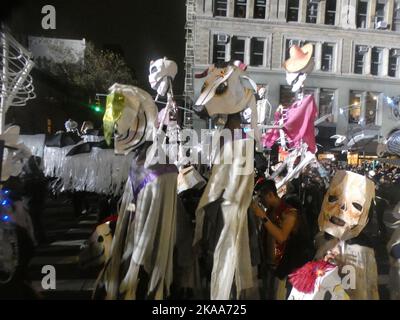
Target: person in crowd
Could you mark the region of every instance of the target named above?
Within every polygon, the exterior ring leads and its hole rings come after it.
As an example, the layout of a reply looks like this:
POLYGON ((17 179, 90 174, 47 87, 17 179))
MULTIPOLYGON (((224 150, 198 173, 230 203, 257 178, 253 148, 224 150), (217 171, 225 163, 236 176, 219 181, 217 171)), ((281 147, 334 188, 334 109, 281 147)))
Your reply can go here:
POLYGON ((286 299, 290 291, 290 286, 287 280, 287 275, 308 261, 312 255, 309 249, 305 228, 305 221, 301 215, 301 205, 299 200, 294 197, 284 199, 279 197, 274 180, 263 180, 256 189, 259 198, 251 203, 251 209, 257 217, 261 219, 263 227, 263 247, 265 276, 264 280, 266 292, 263 296, 267 299, 275 299, 279 300, 286 299))
POLYGON ((29 213, 31 217, 34 229, 35 237, 39 244, 46 242, 46 236, 42 220, 42 215, 44 210, 44 206, 47 192, 47 180, 45 177, 43 172, 40 167, 41 163, 41 157, 31 156, 28 160, 23 169, 22 179, 24 184, 25 193, 28 199, 28 203, 29 213))

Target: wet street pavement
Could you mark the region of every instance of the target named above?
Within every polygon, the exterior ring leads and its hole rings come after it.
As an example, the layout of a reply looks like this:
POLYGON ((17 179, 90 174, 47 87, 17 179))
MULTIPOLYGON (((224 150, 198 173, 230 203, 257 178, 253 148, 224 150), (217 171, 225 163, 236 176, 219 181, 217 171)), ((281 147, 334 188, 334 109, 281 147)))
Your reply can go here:
MULTIPOLYGON (((76 218, 73 211, 72 205, 68 198, 63 196, 56 200, 51 200, 47 201, 46 207, 43 218, 48 240, 46 244, 40 246, 36 249, 35 256, 30 263, 29 274, 33 283, 33 287, 43 299, 90 299, 96 278, 99 270, 82 271, 79 267, 79 256, 80 247, 89 237, 98 221, 98 213, 93 213, 76 218), (56 271, 56 290, 45 290, 42 288, 41 281, 44 275, 41 273, 43 265, 51 265, 55 267, 56 271)), ((388 282, 389 265, 388 256, 386 250, 386 244, 389 238, 385 240, 378 236, 375 218, 369 225, 367 231, 374 243, 379 275, 379 293, 382 300, 389 299, 388 282)), ((389 228, 397 217, 392 216, 390 211, 387 211, 385 217, 386 224, 389 228)), ((388 236, 392 234, 392 229, 388 228, 388 236)))
POLYGON ((35 256, 30 263, 29 272, 34 288, 40 295, 44 299, 90 299, 98 270, 84 271, 79 268, 79 255, 80 247, 89 237, 98 221, 98 213, 93 213, 76 218, 70 201, 63 196, 60 200, 48 200, 43 218, 45 228, 47 236, 47 243, 38 247, 35 252, 35 256), (41 273, 43 265, 51 265, 55 267, 56 271, 56 290, 43 290, 41 283, 44 275, 41 273))

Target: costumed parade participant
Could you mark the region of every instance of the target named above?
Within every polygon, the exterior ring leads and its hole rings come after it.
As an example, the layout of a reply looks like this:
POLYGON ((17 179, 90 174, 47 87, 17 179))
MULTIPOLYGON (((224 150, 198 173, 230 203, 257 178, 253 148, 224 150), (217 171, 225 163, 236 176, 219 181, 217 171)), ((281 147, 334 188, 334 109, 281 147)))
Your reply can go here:
MULTIPOLYGON (((99 286, 104 288, 106 299, 129 299, 144 298, 163 299, 169 296, 173 277, 173 254, 176 241, 177 174, 178 170, 174 164, 169 164, 161 157, 163 152, 158 143, 153 143, 153 139, 158 139, 156 123, 157 119, 157 108, 151 96, 146 92, 136 87, 116 84, 110 88, 104 119, 105 138, 109 142, 114 131, 114 144, 116 153, 126 155, 132 152, 134 156, 122 200, 111 250, 111 255, 98 279, 99 286)), ((165 94, 170 89, 171 79, 165 74, 158 84, 169 84, 160 92, 165 94)))
POLYGON ((2 155, 0 171, 1 175, 0 206, 0 298, 13 299, 30 299, 37 298, 31 286, 28 274, 28 268, 29 262, 33 255, 36 243, 35 233, 27 204, 27 200, 25 196, 24 184, 20 178, 24 165, 31 154, 29 150, 23 143, 19 143, 19 136, 20 128, 17 126, 12 126, 6 129, 4 133, 0 135, 0 140, 2 143, 2 155))
POLYGON ((154 163, 147 166, 146 161, 146 153, 152 144, 153 135, 156 129, 157 108, 149 94, 137 87, 115 84, 110 89, 110 94, 107 98, 107 106, 104 118, 105 137, 109 142, 115 127, 115 152, 124 155, 134 151, 134 158, 131 165, 130 172, 123 196, 111 251, 111 256, 100 276, 100 285, 103 284, 107 299, 136 299, 138 295, 139 283, 145 287, 138 298, 151 297, 157 299, 161 299, 168 296, 172 278, 173 249, 175 244, 176 202, 176 190, 177 170, 174 165, 154 163), (146 274, 148 278, 145 285, 143 282, 146 274))
POLYGON ((196 211, 196 225, 193 243, 203 264, 201 269, 210 286, 208 298, 213 299, 221 299, 240 298, 246 289, 255 288, 255 265, 252 265, 249 239, 248 220, 248 211, 254 186, 253 153, 255 139, 256 145, 259 135, 256 127, 257 121, 257 112, 256 101, 252 90, 244 87, 241 82, 246 66, 239 62, 234 64, 226 63, 212 66, 201 75, 196 78, 207 76, 200 94, 193 108, 199 115, 205 119, 212 117, 217 128, 216 135, 222 129, 234 139, 225 140, 221 148, 217 150, 217 154, 226 156, 231 159, 231 163, 222 161, 214 164, 208 182, 196 211), (247 108, 251 107, 251 128, 255 130, 254 137, 245 136, 241 128, 241 112, 247 108))
MULTIPOLYGON (((375 195, 375 186, 373 181, 356 173, 345 171, 337 171, 325 195, 318 222, 321 231, 316 237, 317 253, 315 257, 317 261, 325 260, 337 267, 342 278, 342 286, 351 300, 374 300, 379 299, 378 288, 378 276, 374 250, 363 231, 369 219, 370 208, 375 195)), ((319 268, 310 268, 305 264, 306 273, 302 268, 291 275, 291 280, 294 287, 290 299, 298 300, 325 296, 317 294, 316 290, 308 291, 299 277, 306 278, 304 274, 309 273, 309 278, 315 278, 314 273, 319 268), (306 293, 312 293, 311 297, 306 293)), ((348 298, 344 295, 338 295, 344 299, 348 298)), ((323 267, 321 273, 327 270, 323 267)), ((334 296, 335 291, 329 293, 334 296)), ((311 287, 314 289, 313 281, 311 287)))

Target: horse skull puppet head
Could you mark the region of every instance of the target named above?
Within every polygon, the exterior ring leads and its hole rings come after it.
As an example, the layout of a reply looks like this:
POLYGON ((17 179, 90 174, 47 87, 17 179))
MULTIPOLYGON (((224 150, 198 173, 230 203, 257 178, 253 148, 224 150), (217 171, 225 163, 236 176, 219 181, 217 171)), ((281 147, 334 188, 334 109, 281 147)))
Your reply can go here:
POLYGON ((245 87, 242 82, 246 68, 244 64, 239 61, 232 62, 227 62, 210 66, 204 73, 195 76, 198 78, 202 78, 207 76, 203 84, 200 95, 197 100, 193 108, 198 115, 204 119, 211 118, 215 120, 217 124, 225 126, 228 116, 240 113, 249 107, 251 108, 251 125, 254 130, 256 141, 259 141, 259 133, 257 127, 257 115, 256 102, 253 90, 245 87))
POLYGON ((325 232, 341 240, 348 240, 357 237, 367 224, 369 211, 372 201, 375 196, 375 185, 373 181, 364 176, 352 172, 344 171, 338 171, 332 180, 330 186, 325 195, 318 221, 320 230, 325 232))
POLYGON ((116 84, 109 88, 110 93, 107 97, 106 110, 103 120, 105 140, 110 144, 112 135, 114 135, 114 145, 116 154, 122 154, 126 155, 140 146, 146 141, 152 141, 157 119, 157 108, 151 96, 143 90, 135 86, 116 84))

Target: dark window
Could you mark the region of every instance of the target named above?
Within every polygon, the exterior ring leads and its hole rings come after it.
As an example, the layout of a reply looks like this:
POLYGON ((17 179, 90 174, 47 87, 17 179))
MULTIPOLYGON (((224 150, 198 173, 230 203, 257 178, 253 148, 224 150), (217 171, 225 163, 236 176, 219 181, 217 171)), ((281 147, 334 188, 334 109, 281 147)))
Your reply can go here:
POLYGON ((367 14, 368 1, 366 0, 358 0, 357 7, 357 28, 366 28, 367 14))
POLYGON ((234 60, 239 60, 243 62, 244 62, 245 41, 243 38, 236 37, 232 37, 231 44, 231 59, 234 60))
POLYGON ((227 16, 227 0, 214 0, 214 16, 227 16))
POLYGON ((266 4, 266 0, 255 0, 254 9, 254 18, 259 19, 265 19, 266 4))
POLYGON ((287 5, 287 21, 293 21, 297 22, 298 21, 299 7, 299 0, 288 0, 287 5))
POLYGON ((308 0, 307 7, 306 23, 314 23, 314 25, 317 21, 318 3, 312 0, 308 0))
POLYGON ((280 86, 280 104, 286 107, 290 106, 294 101, 295 99, 295 93, 292 92, 290 86, 280 86))
POLYGON ((357 74, 363 74, 364 70, 364 57, 368 50, 369 49, 363 46, 356 46, 355 49, 354 69, 354 73, 357 74))
POLYGON ((373 49, 372 47, 371 60, 371 74, 374 75, 378 75, 378 76, 382 75, 383 71, 383 65, 382 61, 383 49, 374 47, 373 49))
POLYGON ((287 38, 286 43, 285 60, 289 59, 290 55, 290 47, 294 45, 300 46, 300 47, 306 42, 302 40, 298 40, 288 39, 287 38))
POLYGON ((396 31, 400 31, 400 1, 396 1, 394 10, 393 19, 393 30, 396 31))
POLYGON ((247 17, 246 16, 246 8, 247 0, 235 0, 234 15, 234 17, 243 18, 247 17))
POLYGON ((330 25, 335 25, 336 6, 336 0, 328 0, 330 1, 326 1, 326 9, 325 20, 325 24, 330 25))
MULTIPOLYGON (((280 86, 280 104, 286 107, 287 107, 294 103, 296 98, 296 93, 292 92, 292 87, 290 86, 280 86)), ((304 88, 303 92, 305 97, 305 95, 313 95, 315 98, 316 89, 314 88, 304 88)))
POLYGON ((251 66, 262 66, 263 64, 264 50, 264 41, 256 38, 252 38, 251 40, 250 63, 251 66))
POLYGON ((376 4, 376 8, 375 23, 382 22, 380 21, 384 21, 384 16, 385 10, 386 0, 378 0, 376 4))
POLYGON ((214 35, 213 50, 213 63, 222 62, 226 61, 225 60, 225 58, 226 44, 218 41, 218 35, 214 35))
POLYGON ((319 117, 329 114, 333 113, 332 112, 335 99, 335 90, 331 89, 322 89, 320 90, 319 103, 319 117))
POLYGON ((323 43, 322 48, 321 66, 321 70, 329 72, 333 70, 333 58, 334 44, 327 43, 323 43))
POLYGON ((389 59, 389 64, 388 75, 391 77, 398 77, 399 73, 398 72, 399 67, 398 65, 399 63, 400 49, 392 49, 390 50, 389 59))

